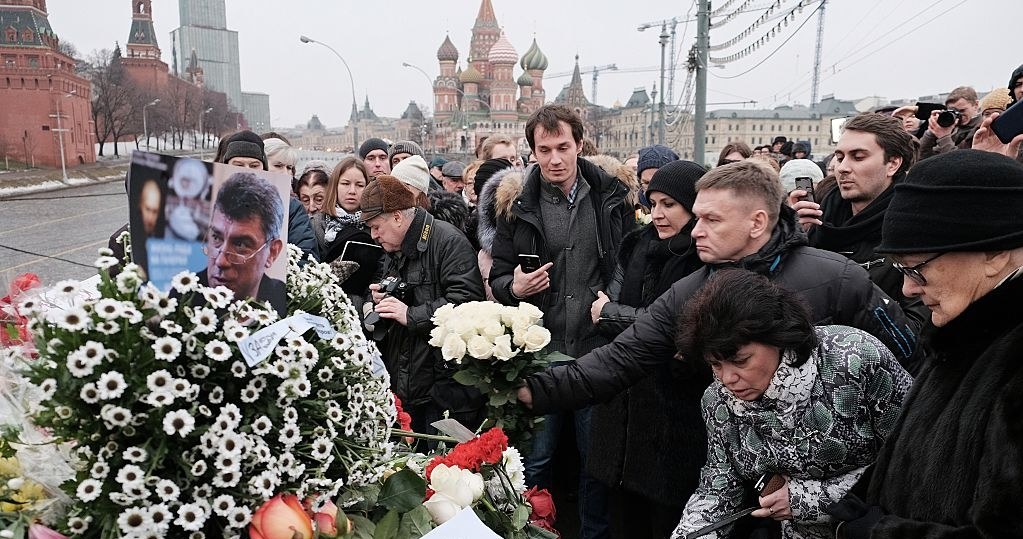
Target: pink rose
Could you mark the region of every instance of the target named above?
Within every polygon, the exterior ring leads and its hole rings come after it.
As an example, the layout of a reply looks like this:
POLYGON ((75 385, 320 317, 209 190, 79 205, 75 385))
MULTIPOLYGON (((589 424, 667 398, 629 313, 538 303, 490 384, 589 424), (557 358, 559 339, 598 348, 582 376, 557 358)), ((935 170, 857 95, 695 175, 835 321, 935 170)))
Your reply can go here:
POLYGON ((250 539, 312 539, 314 535, 312 527, 312 521, 303 509, 296 496, 288 494, 279 494, 265 503, 254 513, 249 529, 250 539))

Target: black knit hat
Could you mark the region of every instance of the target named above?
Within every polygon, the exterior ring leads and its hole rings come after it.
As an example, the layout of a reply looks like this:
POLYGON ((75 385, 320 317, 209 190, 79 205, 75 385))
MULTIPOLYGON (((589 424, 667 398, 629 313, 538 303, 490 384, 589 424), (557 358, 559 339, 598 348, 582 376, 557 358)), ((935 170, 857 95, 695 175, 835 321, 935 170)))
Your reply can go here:
POLYGON ((638 149, 637 171, 637 175, 641 175, 644 170, 652 168, 657 169, 671 162, 679 160, 679 157, 675 151, 664 145, 657 144, 638 149))
POLYGON ((508 159, 499 158, 501 159, 488 159, 479 167, 474 178, 474 192, 478 195, 482 192, 483 188, 488 180, 500 171, 514 166, 508 159))
POLYGON ((692 208, 696 198, 695 183, 706 173, 706 169, 695 162, 683 160, 671 162, 659 168, 654 174, 646 190, 648 194, 652 192, 660 192, 666 194, 679 203, 692 214, 692 208))
POLYGON ((893 198, 884 216, 881 245, 875 250, 880 253, 901 254, 937 253, 959 251, 997 251, 1023 247, 1023 226, 1019 223, 1023 211, 1023 164, 1000 154, 970 149, 944 153, 924 160, 913 166, 904 180, 895 185, 893 198))
POLYGON ((361 159, 365 159, 371 151, 379 149, 386 153, 388 152, 389 146, 387 142, 379 138, 369 138, 362 143, 359 148, 358 153, 361 159))
POLYGON ((244 130, 233 134, 228 137, 226 143, 226 147, 222 162, 227 164, 233 157, 242 157, 258 159, 262 162, 264 170, 268 169, 263 140, 258 135, 253 132, 248 130, 244 130))

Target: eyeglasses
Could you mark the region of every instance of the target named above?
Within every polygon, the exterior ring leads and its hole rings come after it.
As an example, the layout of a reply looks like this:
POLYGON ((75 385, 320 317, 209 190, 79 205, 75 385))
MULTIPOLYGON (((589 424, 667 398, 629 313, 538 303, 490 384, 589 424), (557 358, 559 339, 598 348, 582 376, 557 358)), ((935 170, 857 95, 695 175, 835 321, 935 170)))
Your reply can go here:
POLYGON ((921 271, 924 266, 946 253, 939 253, 920 263, 913 266, 906 266, 898 262, 892 261, 892 267, 921 286, 925 286, 927 282, 921 271))
POLYGON ((208 240, 202 244, 202 252, 209 257, 215 259, 222 254, 227 262, 233 265, 240 265, 246 263, 269 245, 269 240, 257 249, 243 248, 239 250, 231 251, 224 250, 224 242, 222 238, 216 238, 214 234, 208 231, 207 236, 208 240))

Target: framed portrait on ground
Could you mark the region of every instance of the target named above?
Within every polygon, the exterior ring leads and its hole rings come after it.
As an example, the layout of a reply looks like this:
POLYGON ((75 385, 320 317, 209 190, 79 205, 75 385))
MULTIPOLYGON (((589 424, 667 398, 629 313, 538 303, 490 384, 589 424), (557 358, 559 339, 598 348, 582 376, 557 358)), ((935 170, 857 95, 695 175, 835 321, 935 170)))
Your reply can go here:
POLYGON ((142 267, 153 284, 161 290, 169 290, 174 276, 183 271, 193 271, 204 285, 228 287, 237 297, 251 297, 261 302, 268 301, 281 315, 286 312, 287 228, 290 181, 285 175, 222 164, 212 164, 193 159, 137 151, 133 153, 129 176, 129 218, 133 261, 142 267))

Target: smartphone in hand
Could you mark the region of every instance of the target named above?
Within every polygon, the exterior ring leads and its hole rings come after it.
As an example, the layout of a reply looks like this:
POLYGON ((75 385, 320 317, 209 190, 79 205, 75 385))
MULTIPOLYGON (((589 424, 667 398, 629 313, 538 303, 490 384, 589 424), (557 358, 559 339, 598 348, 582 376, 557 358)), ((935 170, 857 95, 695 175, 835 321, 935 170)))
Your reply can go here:
POLYGON ((536 271, 540 268, 540 256, 533 254, 520 254, 518 256, 519 263, 524 273, 532 273, 536 271))
POLYGON ((1018 101, 1000 114, 991 124, 991 128, 1000 141, 1004 144, 1008 144, 1017 136, 1023 132, 1023 107, 1020 105, 1023 101, 1018 101))
POLYGON ((808 194, 799 200, 807 200, 812 202, 816 202, 814 192, 814 187, 812 178, 808 177, 797 177, 795 180, 795 189, 804 191, 808 194))

